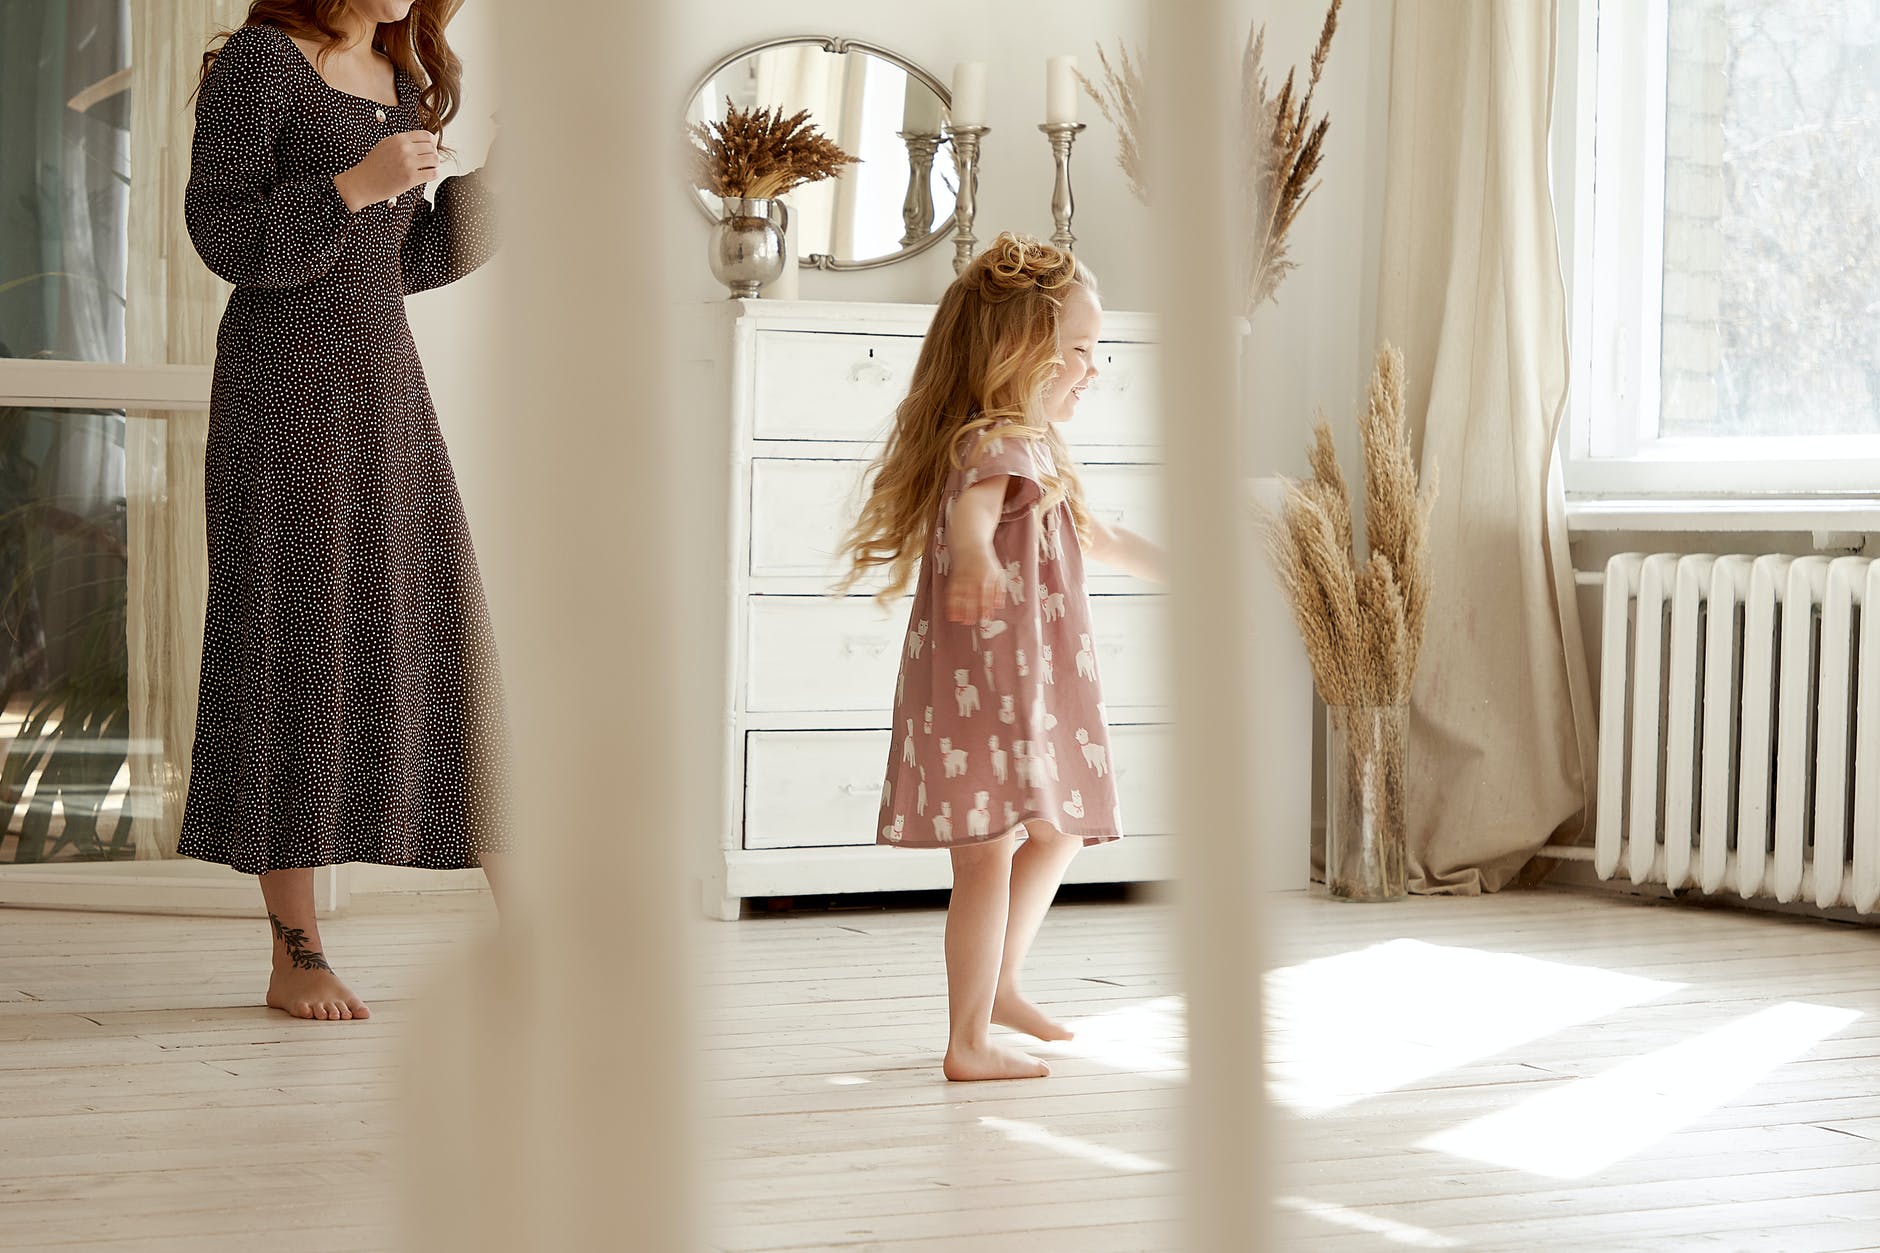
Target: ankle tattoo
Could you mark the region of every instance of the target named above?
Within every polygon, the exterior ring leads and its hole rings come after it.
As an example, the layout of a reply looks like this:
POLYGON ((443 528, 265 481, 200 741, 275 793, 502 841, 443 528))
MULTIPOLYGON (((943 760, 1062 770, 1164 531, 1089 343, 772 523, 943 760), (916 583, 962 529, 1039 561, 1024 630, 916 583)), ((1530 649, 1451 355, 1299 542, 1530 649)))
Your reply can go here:
POLYGON ((280 938, 295 969, 332 971, 320 951, 309 949, 304 929, 286 927, 277 916, 270 912, 269 919, 276 936, 280 938))

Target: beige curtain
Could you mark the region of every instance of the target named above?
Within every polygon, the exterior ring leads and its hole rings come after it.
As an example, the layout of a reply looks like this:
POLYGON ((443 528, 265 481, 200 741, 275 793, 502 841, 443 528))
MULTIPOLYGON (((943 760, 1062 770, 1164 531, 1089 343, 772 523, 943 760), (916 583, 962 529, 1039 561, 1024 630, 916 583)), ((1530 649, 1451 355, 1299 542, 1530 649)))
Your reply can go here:
MULTIPOLYGON (((133 831, 139 858, 173 856, 180 824, 194 730, 207 569, 203 506, 203 452, 208 414, 199 410, 133 416, 128 419, 125 450, 128 554, 127 610, 133 831)), ((248 7, 240 0, 137 0, 132 6, 132 167, 126 325, 128 362, 203 365, 213 361, 215 324, 228 289, 202 265, 187 236, 182 210, 193 130, 192 100, 202 53, 210 34, 238 23, 248 7)))
POLYGON ((1574 596, 1555 446, 1568 380, 1567 317, 1550 188, 1549 135, 1556 30, 1554 4, 1520 0, 1397 0, 1392 36, 1385 235, 1379 300, 1379 335, 1403 347, 1409 375, 1409 414, 1426 475, 1439 467, 1441 483, 1432 530, 1433 595, 1413 702, 1410 802, 1412 886, 1417 891, 1463 893, 1499 890, 1556 831, 1576 832, 1590 808, 1595 722, 1574 596))

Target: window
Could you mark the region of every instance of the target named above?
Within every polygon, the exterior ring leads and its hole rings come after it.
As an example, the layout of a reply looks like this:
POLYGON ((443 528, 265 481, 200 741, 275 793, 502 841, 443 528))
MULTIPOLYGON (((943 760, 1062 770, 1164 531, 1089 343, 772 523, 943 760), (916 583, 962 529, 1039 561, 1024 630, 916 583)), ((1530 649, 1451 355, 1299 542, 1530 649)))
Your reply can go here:
POLYGON ((1576 493, 1880 493, 1880 0, 1575 0, 1565 6, 1556 136, 1563 242, 1574 309, 1574 396, 1569 426, 1568 488, 1576 493))

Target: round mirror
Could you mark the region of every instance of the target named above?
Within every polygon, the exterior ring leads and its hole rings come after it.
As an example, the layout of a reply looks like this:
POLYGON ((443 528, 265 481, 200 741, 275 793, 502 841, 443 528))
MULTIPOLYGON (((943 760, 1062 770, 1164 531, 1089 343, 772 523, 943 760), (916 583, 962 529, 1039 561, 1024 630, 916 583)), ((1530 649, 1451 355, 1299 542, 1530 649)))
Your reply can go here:
MULTIPOLYGON (((910 61, 884 49, 852 40, 806 36, 773 40, 734 52, 712 67, 688 98, 687 122, 723 121, 727 102, 738 108, 779 108, 785 116, 807 109, 810 123, 859 161, 833 178, 802 185, 789 194, 800 264, 830 270, 861 269, 893 263, 930 247, 952 232, 956 174, 945 132, 950 97, 943 85, 910 61)), ((694 200, 712 222, 720 217, 720 200, 698 189, 694 200)))

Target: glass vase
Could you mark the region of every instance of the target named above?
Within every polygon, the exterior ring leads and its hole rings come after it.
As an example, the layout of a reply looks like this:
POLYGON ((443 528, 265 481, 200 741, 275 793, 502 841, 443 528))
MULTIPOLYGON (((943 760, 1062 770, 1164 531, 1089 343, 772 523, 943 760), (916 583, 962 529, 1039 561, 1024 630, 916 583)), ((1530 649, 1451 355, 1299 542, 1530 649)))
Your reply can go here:
POLYGON ((1408 704, 1385 706, 1328 706, 1325 872, 1329 895, 1334 899, 1362 902, 1398 900, 1406 895, 1405 753, 1408 729, 1408 704))

